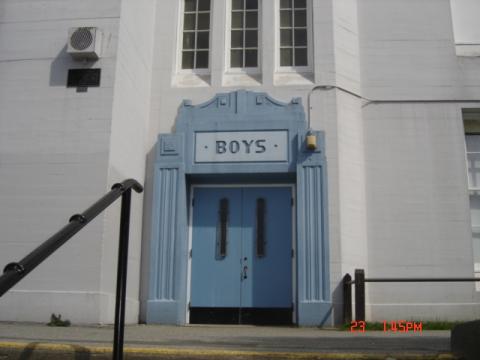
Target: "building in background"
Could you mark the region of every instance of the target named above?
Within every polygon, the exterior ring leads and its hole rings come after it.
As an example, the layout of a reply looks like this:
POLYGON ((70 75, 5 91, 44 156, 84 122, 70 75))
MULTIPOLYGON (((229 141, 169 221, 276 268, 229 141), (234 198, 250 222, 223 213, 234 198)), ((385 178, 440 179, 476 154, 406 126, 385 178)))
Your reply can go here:
MULTIPOLYGON (((474 14, 480 13, 480 4, 473 0, 305 0, 171 0, 37 1, 0 0, 0 264, 6 264, 22 257, 65 224, 69 217, 89 206, 116 182, 133 177, 145 185, 145 193, 133 198, 126 320, 182 324, 193 322, 291 322, 301 325, 333 325, 342 319, 342 277, 360 267, 370 277, 480 277, 480 225, 478 176, 480 145, 480 35, 474 14)), ((0 321, 45 321, 56 312, 76 323, 108 323, 113 321, 119 209, 118 204, 92 222, 0 300, 0 321)), ((471 283, 367 284, 367 320, 462 320, 480 317, 480 286, 471 283)))

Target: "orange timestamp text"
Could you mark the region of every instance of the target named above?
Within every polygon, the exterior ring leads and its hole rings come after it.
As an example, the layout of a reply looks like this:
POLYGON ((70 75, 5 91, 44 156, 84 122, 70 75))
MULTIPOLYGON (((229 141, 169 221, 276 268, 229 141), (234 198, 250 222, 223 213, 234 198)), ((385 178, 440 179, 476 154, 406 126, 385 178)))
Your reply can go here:
MULTIPOLYGON (((384 320, 381 324, 383 324, 383 332, 403 333, 414 332, 422 332, 423 328, 422 322, 418 322, 402 320, 394 321, 388 321, 384 320)), ((367 323, 364 321, 351 321, 350 332, 365 332, 367 329, 367 323)), ((375 330, 381 330, 379 327, 375 330)))

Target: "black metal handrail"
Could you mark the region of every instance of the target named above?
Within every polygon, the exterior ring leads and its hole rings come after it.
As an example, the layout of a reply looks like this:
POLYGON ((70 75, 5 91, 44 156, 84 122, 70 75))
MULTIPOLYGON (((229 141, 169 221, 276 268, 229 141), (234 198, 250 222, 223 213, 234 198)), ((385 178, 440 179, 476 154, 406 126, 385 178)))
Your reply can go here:
POLYGON ((453 278, 365 278, 365 271, 362 269, 355 269, 355 276, 354 281, 348 273, 342 278, 343 285, 344 311, 343 315, 344 323, 347 324, 351 322, 352 318, 352 298, 351 285, 355 284, 355 317, 356 321, 365 321, 365 283, 368 282, 442 282, 473 282, 480 281, 480 278, 465 278, 461 277, 453 278))
POLYGON ((119 243, 117 273, 117 281, 115 315, 113 354, 113 359, 118 360, 123 359, 123 347, 124 325, 126 298, 126 286, 128 251, 129 226, 130 220, 131 188, 140 194, 144 189, 135 179, 129 179, 112 186, 111 191, 101 198, 81 214, 76 214, 70 217, 69 223, 39 246, 29 254, 19 261, 10 263, 5 266, 3 274, 0 277, 0 297, 16 284, 97 216, 113 203, 117 199, 122 195, 119 243))

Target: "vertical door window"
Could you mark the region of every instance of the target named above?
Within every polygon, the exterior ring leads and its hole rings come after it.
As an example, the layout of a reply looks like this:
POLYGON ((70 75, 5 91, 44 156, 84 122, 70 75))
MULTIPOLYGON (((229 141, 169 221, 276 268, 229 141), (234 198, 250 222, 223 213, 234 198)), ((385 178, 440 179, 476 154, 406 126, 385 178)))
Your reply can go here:
POLYGON ((306 0, 280 0, 280 66, 296 67, 303 66, 308 66, 308 50, 307 27, 307 5, 306 0))
POLYGON ((222 198, 219 202, 219 218, 217 230, 216 258, 220 259, 224 258, 227 254, 227 247, 228 225, 229 202, 227 198, 222 198))
POLYGON ((266 231, 266 200, 263 198, 258 198, 256 202, 256 251, 257 257, 265 257, 266 239, 265 233, 266 231))
POLYGON ((258 0, 232 0, 231 23, 231 37, 230 64, 231 68, 254 68, 258 67, 258 51, 259 7, 258 0))
POLYGON ((184 6, 183 23, 182 61, 182 69, 207 69, 209 66, 210 30, 210 17, 211 7, 210 0, 185 0, 184 6))

